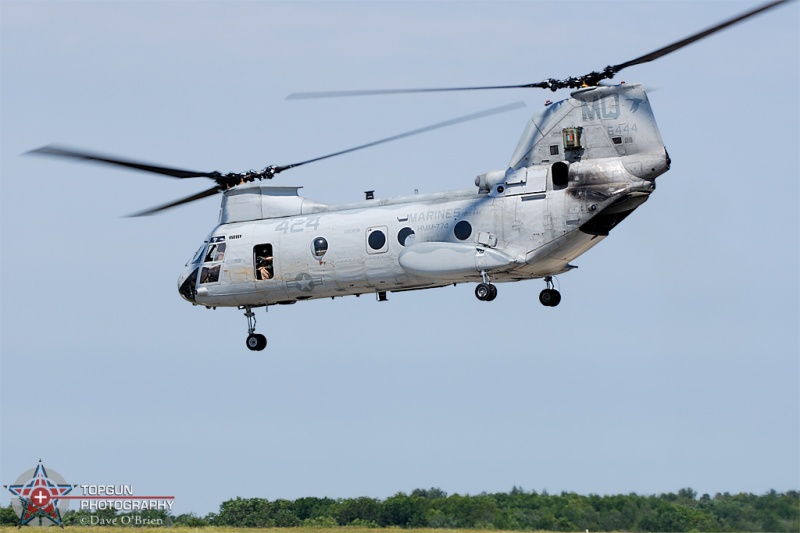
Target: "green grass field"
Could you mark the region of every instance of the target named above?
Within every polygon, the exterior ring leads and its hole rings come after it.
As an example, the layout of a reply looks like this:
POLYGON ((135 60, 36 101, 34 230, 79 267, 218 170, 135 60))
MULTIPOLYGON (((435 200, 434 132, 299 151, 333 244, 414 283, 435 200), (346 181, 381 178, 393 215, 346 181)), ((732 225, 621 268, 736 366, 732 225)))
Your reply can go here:
MULTIPOLYGON (((390 531, 406 531, 399 528, 367 528, 349 527, 315 528, 298 527, 294 528, 237 528, 215 527, 192 528, 184 527, 169 528, 182 532, 203 533, 222 533, 247 531, 247 533, 386 533, 390 531)), ((141 527, 133 528, 97 526, 68 526, 64 528, 75 533, 117 533, 122 529, 134 529, 140 533, 155 533, 161 531, 165 528, 151 527, 141 527)), ((474 532, 479 530, 421 528, 406 530, 415 533, 459 533, 474 532)), ((13 533, 19 531, 17 527, 0 527, 0 533, 13 533)), ((495 533, 520 533, 519 531, 513 532, 505 532, 498 530, 491 530, 495 533)), ((55 533, 59 528, 50 526, 55 528, 50 531, 55 533)), ((25 526, 29 531, 34 528, 25 526)))

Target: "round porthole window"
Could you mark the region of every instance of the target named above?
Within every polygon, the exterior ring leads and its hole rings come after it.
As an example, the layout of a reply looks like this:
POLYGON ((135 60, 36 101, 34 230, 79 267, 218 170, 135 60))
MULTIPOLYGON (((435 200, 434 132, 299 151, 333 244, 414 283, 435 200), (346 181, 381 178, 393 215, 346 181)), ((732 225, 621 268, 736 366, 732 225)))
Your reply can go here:
POLYGON ((413 243, 414 238, 415 234, 414 230, 409 227, 403 227, 398 233, 397 237, 398 241, 401 246, 407 246, 413 243))
POLYGON ((466 220, 462 220, 455 225, 454 230, 454 234, 456 238, 463 241, 467 239, 471 236, 472 232, 472 227, 470 223, 466 220))
POLYGON ((328 249, 328 244, 327 240, 323 237, 319 237, 313 240, 312 247, 312 251, 315 258, 319 259, 323 257, 326 253, 328 249))
POLYGON ((386 236, 383 231, 379 230, 373 230, 368 237, 368 243, 370 248, 374 250, 379 250, 383 248, 386 243, 386 236))

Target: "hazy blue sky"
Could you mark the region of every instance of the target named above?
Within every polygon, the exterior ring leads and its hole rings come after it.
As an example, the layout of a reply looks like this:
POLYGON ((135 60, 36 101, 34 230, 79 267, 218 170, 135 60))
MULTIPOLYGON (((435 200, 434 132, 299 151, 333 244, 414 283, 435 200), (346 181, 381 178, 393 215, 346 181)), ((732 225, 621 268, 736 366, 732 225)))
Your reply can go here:
POLYGON ((325 300, 258 311, 258 330, 270 338, 266 352, 252 353, 245 348, 246 321, 239 310, 192 307, 177 294, 177 276, 218 219, 217 197, 156 216, 134 219, 122 216, 206 189, 210 184, 19 155, 52 142, 192 169, 234 171, 295 162, 476 111, 525 99, 528 108, 291 170, 278 183, 303 186, 302 195, 326 203, 360 200, 369 188, 379 197, 471 187, 476 174, 505 168, 527 120, 547 100, 569 96, 538 90, 286 102, 288 93, 311 90, 522 83, 580 74, 639 56, 754 6, 757 2, 1 2, 1 169, 2 175, 0 482, 7 484, 41 460, 71 483, 131 484, 137 494, 173 494, 176 512, 208 513, 233 496, 270 498, 384 496, 433 485, 453 494, 524 489, 589 493, 659 493, 691 486, 700 493, 800 489, 800 296, 799 131, 800 9, 793 3, 647 65, 632 67, 617 79, 645 83, 673 165, 650 200, 559 280, 564 302, 552 310, 537 303, 541 280, 501 286, 493 304, 476 301, 471 285, 391 295, 387 304, 368 297, 325 300))

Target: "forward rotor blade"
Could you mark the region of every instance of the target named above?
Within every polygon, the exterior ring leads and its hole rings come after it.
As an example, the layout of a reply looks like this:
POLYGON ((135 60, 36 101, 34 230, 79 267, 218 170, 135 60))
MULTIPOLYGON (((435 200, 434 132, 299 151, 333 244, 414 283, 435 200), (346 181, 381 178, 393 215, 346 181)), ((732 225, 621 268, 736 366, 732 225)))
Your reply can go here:
POLYGON ((490 109, 438 123, 344 150, 285 166, 269 166, 260 171, 251 171, 244 173, 230 173, 223 175, 218 172, 199 172, 165 167, 61 147, 54 145, 49 145, 27 152, 28 154, 53 156, 109 164, 180 178, 208 177, 217 182, 214 187, 182 199, 129 215, 131 217, 148 216, 181 205, 205 198, 243 184, 272 178, 282 171, 309 163, 325 159, 437 129, 525 107, 524 101, 490 109))
POLYGON ((146 216, 154 214, 170 208, 192 202, 203 198, 210 197, 222 191, 219 187, 215 186, 200 193, 172 202, 168 204, 146 210, 129 215, 127 217, 133 217, 146 216))
POLYGON ((221 175, 217 172, 202 172, 165 167, 98 154, 71 149, 51 144, 25 153, 35 155, 43 155, 67 158, 85 161, 91 161, 129 168, 179 178, 183 178, 206 177, 214 179, 221 175))
POLYGON ((490 116, 525 107, 525 102, 518 102, 494 108, 452 119, 428 126, 406 132, 379 140, 319 157, 288 165, 275 167, 276 174, 285 170, 306 164, 340 155, 411 136, 437 129, 490 116))
POLYGON ((373 90, 324 91, 318 92, 303 92, 293 93, 286 97, 286 100, 309 99, 341 97, 364 96, 398 94, 462 91, 503 89, 526 88, 548 88, 547 82, 540 82, 538 83, 516 85, 484 86, 464 87, 436 88, 383 89, 373 90))
POLYGON ((616 72, 628 67, 649 62, 659 58, 733 25, 744 20, 792 0, 780 0, 768 3, 745 13, 671 44, 632 60, 609 68, 616 72))

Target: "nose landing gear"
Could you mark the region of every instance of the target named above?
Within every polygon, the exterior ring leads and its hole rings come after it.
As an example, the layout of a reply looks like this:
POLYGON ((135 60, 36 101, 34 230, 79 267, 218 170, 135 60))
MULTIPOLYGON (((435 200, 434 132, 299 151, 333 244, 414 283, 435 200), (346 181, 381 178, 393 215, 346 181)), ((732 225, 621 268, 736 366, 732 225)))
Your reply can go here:
POLYGON ((539 296, 539 300, 542 305, 550 307, 555 307, 560 303, 561 299, 560 292, 554 288, 553 280, 553 276, 547 276, 544 278, 547 285, 546 289, 542 290, 539 296))
POLYGON ((264 335, 255 333, 256 320, 255 315, 252 311, 250 306, 243 306, 246 312, 244 313, 248 322, 248 336, 246 340, 246 344, 249 349, 253 351, 263 351, 267 345, 267 340, 264 335))

